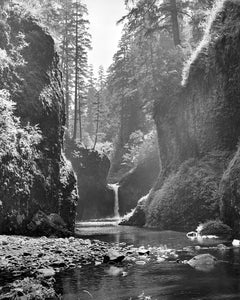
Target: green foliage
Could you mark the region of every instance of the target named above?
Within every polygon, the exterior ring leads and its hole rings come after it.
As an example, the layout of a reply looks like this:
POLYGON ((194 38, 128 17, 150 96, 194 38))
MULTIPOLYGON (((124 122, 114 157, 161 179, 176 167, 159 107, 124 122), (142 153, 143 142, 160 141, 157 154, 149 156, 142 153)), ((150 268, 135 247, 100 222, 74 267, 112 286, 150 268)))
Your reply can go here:
POLYGON ((222 173, 229 155, 225 152, 221 153, 212 153, 200 160, 191 159, 182 164, 177 173, 171 174, 165 181, 161 189, 156 191, 155 194, 148 205, 147 218, 147 226, 159 227, 163 229, 188 230, 191 230, 199 224, 199 223, 219 216, 219 198, 218 189, 222 173))
POLYGON ((36 163, 36 159, 40 156, 37 150, 37 146, 41 139, 41 135, 37 127, 33 127, 29 125, 25 127, 21 127, 19 119, 13 116, 14 107, 14 103, 10 101, 8 92, 1 90, 0 93, 0 162, 1 166, 0 173, 0 198, 3 204, 3 209, 10 207, 20 208, 20 202, 25 201, 25 207, 27 207, 27 200, 30 196, 31 188, 34 183, 34 175, 38 173, 36 163), (14 204, 19 202, 19 205, 14 204))
MULTIPOLYGON (((227 1, 223 0, 219 0, 217 1, 216 1, 214 6, 211 12, 208 17, 204 26, 204 33, 203 37, 198 45, 195 50, 190 57, 186 62, 182 73, 182 84, 183 86, 187 85, 190 72, 192 71, 192 68, 195 72, 197 70, 196 65, 200 67, 209 65, 210 69, 214 64, 212 63, 211 65, 210 59, 211 57, 210 52, 207 56, 208 58, 205 62, 205 55, 209 48, 210 44, 219 37, 214 30, 215 25, 217 17, 219 17, 219 13, 222 11, 224 4, 227 1), (201 56, 203 56, 203 61, 201 60, 201 56)), ((220 26, 221 28, 222 26, 222 21, 220 26)))
POLYGON ((230 236, 232 231, 230 227, 219 220, 211 220, 199 225, 199 229, 198 233, 202 235, 211 235, 224 236, 230 236))
POLYGON ((145 134, 140 130, 137 130, 130 135, 129 141, 125 146, 125 147, 127 151, 123 156, 123 161, 132 167, 136 166, 139 162, 140 164, 146 156, 146 153, 153 152, 156 150, 157 146, 157 139, 156 132, 153 130, 145 134))

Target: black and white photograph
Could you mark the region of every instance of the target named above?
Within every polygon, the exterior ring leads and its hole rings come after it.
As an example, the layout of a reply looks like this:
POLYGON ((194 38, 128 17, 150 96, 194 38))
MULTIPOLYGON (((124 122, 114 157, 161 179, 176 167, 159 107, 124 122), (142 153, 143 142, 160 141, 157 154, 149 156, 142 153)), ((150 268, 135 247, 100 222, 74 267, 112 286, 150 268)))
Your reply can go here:
POLYGON ((240 300, 240 0, 0 0, 0 300, 240 300))

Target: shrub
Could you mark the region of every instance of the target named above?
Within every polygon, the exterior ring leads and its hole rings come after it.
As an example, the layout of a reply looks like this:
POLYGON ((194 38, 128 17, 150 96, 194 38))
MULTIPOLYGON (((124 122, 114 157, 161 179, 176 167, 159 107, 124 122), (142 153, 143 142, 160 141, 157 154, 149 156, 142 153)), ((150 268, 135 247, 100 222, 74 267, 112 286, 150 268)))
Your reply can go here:
POLYGON ((14 103, 9 100, 9 92, 0 89, 0 162, 1 166, 0 171, 0 190, 1 208, 4 216, 8 216, 10 221, 12 217, 21 216, 18 220, 21 224, 28 209, 28 200, 30 199, 31 189, 34 183, 34 178, 38 171, 36 163, 36 160, 39 156, 37 146, 41 139, 41 135, 37 127, 33 127, 29 125, 25 127, 21 127, 20 120, 13 115, 14 107, 14 103))
POLYGON ((153 152, 154 152, 157 146, 157 142, 156 131, 152 130, 146 134, 144 134, 141 130, 137 130, 130 135, 129 142, 124 146, 127 150, 123 157, 125 163, 126 163, 132 167, 134 167, 146 157, 146 153, 153 152))
POLYGON ((211 220, 199 225, 199 231, 198 233, 202 235, 212 235, 223 236, 227 236, 231 235, 232 231, 230 227, 227 225, 218 220, 211 220))

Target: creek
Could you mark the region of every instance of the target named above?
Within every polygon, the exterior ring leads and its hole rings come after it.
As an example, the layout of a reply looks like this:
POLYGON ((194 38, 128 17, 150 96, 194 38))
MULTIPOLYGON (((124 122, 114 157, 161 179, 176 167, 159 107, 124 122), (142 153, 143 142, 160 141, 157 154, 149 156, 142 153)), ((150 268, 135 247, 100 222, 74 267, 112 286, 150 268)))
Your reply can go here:
POLYGON ((93 240, 96 239, 115 244, 124 243, 138 247, 143 246, 147 248, 152 247, 160 247, 180 250, 185 249, 191 252, 192 256, 204 253, 209 253, 215 256, 220 262, 214 268, 206 269, 205 272, 197 270, 186 264, 176 262, 176 259, 171 261, 158 262, 154 259, 149 258, 144 265, 139 265, 135 262, 124 262, 116 266, 116 270, 121 270, 121 272, 111 272, 113 266, 105 264, 96 265, 89 265, 66 271, 57 274, 55 288, 59 294, 63 295, 63 299, 70 300, 80 299, 83 300, 93 299, 98 300, 131 300, 139 299, 152 300, 191 300, 189 299, 215 300, 240 299, 240 249, 231 247, 228 249, 221 249, 216 246, 222 243, 230 247, 231 243, 219 240, 212 240, 192 241, 187 238, 185 233, 169 231, 161 231, 139 228, 122 226, 118 226, 114 220, 108 219, 106 220, 96 220, 89 222, 84 222, 77 224, 77 229, 83 237, 93 240))

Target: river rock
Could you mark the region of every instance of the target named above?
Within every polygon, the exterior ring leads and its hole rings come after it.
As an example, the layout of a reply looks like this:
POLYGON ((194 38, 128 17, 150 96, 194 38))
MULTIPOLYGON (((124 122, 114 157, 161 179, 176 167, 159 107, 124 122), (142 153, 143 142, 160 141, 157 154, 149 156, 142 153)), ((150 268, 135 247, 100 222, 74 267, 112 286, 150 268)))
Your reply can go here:
POLYGON ((190 266, 200 271, 204 271, 207 272, 213 270, 217 262, 217 259, 213 256, 209 254, 201 254, 194 257, 187 262, 190 266))
POLYGON ((107 255, 104 256, 104 258, 103 263, 107 263, 111 262, 118 263, 123 261, 125 257, 126 256, 121 253, 115 250, 109 250, 107 254, 107 255))
POLYGON ((111 276, 116 276, 123 275, 123 268, 115 267, 116 266, 111 266, 110 268, 106 270, 106 273, 111 276))
POLYGON ((146 263, 146 261, 140 260, 139 260, 135 262, 137 265, 145 265, 146 263))
POLYGON ((37 272, 44 277, 51 277, 55 275, 55 273, 54 269, 50 268, 41 268, 43 269, 38 269, 37 272))
POLYGON ((143 248, 145 247, 140 247, 138 251, 138 254, 141 255, 149 255, 150 254, 150 250, 148 249, 143 248))
POLYGON ((59 237, 66 236, 64 237, 69 236, 72 234, 66 227, 66 225, 59 215, 57 218, 57 214, 54 214, 54 219, 58 219, 58 224, 56 224, 51 221, 53 217, 49 218, 44 212, 40 211, 38 211, 33 217, 31 221, 27 226, 29 232, 33 235, 40 236, 42 235, 49 236, 53 235, 59 237))

